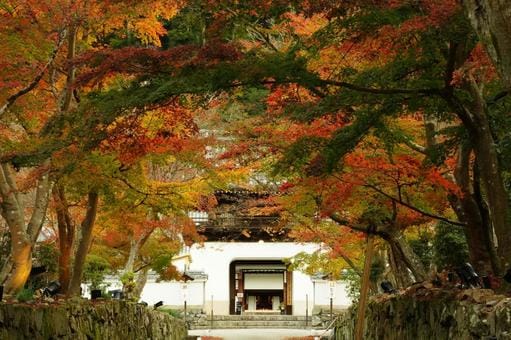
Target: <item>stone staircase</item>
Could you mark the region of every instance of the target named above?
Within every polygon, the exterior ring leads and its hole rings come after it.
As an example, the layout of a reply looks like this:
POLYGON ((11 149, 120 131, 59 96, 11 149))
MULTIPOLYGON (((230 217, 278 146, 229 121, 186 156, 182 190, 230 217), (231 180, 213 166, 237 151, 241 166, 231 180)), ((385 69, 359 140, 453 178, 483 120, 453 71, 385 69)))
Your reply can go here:
POLYGON ((308 316, 307 325, 305 316, 299 316, 274 314, 270 315, 260 314, 251 314, 249 315, 215 315, 211 321, 211 315, 205 315, 189 323, 189 329, 230 329, 263 328, 286 329, 300 329, 311 328, 312 317, 308 316))

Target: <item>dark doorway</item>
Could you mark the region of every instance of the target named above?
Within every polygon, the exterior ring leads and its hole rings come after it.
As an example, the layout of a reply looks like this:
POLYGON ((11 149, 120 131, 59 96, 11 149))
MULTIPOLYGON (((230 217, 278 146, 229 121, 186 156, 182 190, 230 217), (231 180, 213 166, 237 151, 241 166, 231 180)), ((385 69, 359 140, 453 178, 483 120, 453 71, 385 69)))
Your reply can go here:
POLYGON ((245 310, 255 310, 260 311, 264 310, 271 311, 280 311, 281 305, 283 302, 283 290, 245 290, 246 300, 245 310))
POLYGON ((292 272, 288 272, 287 266, 283 261, 275 260, 237 260, 230 263, 230 314, 239 314, 246 311, 267 312, 280 312, 288 314, 292 312, 291 284, 292 272))

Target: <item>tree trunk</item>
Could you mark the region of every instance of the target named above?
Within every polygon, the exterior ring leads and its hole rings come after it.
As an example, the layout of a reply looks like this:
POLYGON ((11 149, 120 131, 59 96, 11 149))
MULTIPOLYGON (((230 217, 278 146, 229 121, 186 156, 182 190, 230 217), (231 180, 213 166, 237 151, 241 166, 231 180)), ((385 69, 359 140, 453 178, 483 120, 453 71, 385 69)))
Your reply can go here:
MULTIPOLYGON (((137 276, 135 281, 128 282, 124 283, 122 288, 126 298, 133 299, 134 301, 138 301, 140 294, 147 279, 147 271, 150 266, 144 266, 139 272, 137 276)), ((125 273, 134 273, 135 261, 139 255, 139 252, 155 229, 152 228, 137 240, 135 240, 133 234, 130 243, 130 250, 129 254, 124 270, 125 273)))
POLYGON ((425 281, 427 278, 427 274, 420 260, 415 253, 406 240, 404 236, 401 232, 397 231, 392 231, 388 233, 386 240, 389 244, 395 260, 399 265, 399 261, 402 261, 411 272, 415 278, 416 281, 425 281))
POLYGON ((59 273, 59 281, 61 285, 61 294, 67 294, 69 288, 71 276, 71 259, 75 230, 73 221, 69 213, 69 209, 65 194, 65 189, 60 185, 54 187, 53 196, 55 202, 58 228, 59 242, 59 273))
POLYGON ((491 220, 489 209, 481 191, 480 176, 478 162, 476 161, 473 167, 473 178, 474 198, 477 202, 482 219, 483 238, 482 239, 488 251, 488 256, 490 260, 491 266, 493 271, 493 275, 498 275, 498 273, 502 272, 501 265, 499 258, 497 253, 496 242, 494 235, 494 230, 492 225, 491 220))
POLYGON ((493 266, 489 251, 489 245, 486 241, 486 236, 483 217, 478 203, 473 194, 473 187, 471 183, 470 170, 470 156, 473 148, 468 144, 462 144, 459 148, 456 167, 454 173, 455 181, 461 191, 461 196, 453 196, 449 197, 452 206, 460 221, 466 223, 464 230, 468 247, 470 261, 476 271, 482 275, 487 275, 493 271, 493 266))
MULTIPOLYGON (((61 285, 61 293, 68 295, 72 277, 71 268, 71 259, 73 251, 73 245, 75 233, 75 227, 74 222, 69 213, 69 209, 65 195, 65 189, 61 184, 54 189, 53 195, 56 206, 59 240, 59 248, 60 252, 59 259, 59 281, 61 285)), ((73 97, 73 88, 75 80, 75 66, 72 62, 76 55, 76 43, 77 27, 73 22, 68 27, 69 33, 67 39, 67 54, 66 59, 67 63, 66 78, 66 85, 63 91, 63 101, 60 109, 61 113, 65 114, 70 110, 73 97)))
POLYGON ((32 264, 32 245, 25 229, 24 216, 24 209, 10 166, 3 163, 0 167, 0 188, 2 195, 1 210, 8 226, 11 236, 11 249, 9 271, 4 279, 4 290, 6 294, 14 294, 22 289, 29 276, 32 264))
POLYGON ((17 245, 12 250, 12 258, 13 264, 12 269, 5 283, 5 290, 4 288, 6 294, 14 294, 21 290, 24 286, 29 277, 32 266, 32 243, 21 240, 20 241, 16 241, 17 245))
POLYGON ((70 295, 80 295, 80 288, 85 260, 91 244, 92 237, 92 233, 96 217, 99 198, 96 192, 93 191, 88 193, 87 211, 84 220, 82 221, 78 239, 77 238, 78 246, 74 260, 73 270, 68 293, 70 295))
POLYGON ((125 265, 124 271, 127 272, 133 272, 134 268, 135 260, 138 255, 139 250, 141 246, 141 240, 135 240, 134 237, 130 240, 130 250, 127 261, 125 265))
POLYGON ((5 259, 3 259, 4 263, 3 261, 2 267, 0 273, 0 285, 4 285, 10 272, 12 271, 13 264, 12 257, 11 253, 12 253, 11 249, 10 249, 9 253, 5 259))
POLYGON ((68 63, 67 67, 66 76, 66 86, 64 90, 64 97, 61 109, 61 112, 65 112, 69 111, 72 102, 73 94, 73 90, 75 79, 75 66, 72 62, 76 55, 76 43, 77 27, 75 24, 71 24, 69 28, 68 41, 68 49, 66 58, 68 63))
MULTIPOLYGON (((473 150, 470 142, 460 145, 457 156, 457 163, 453 175, 453 179, 460 189, 462 194, 460 196, 450 195, 448 199, 452 208, 456 214, 459 221, 466 224, 464 230, 468 247, 470 260, 476 271, 482 275, 487 275, 493 272, 497 272, 498 264, 495 257, 491 256, 492 250, 494 253, 493 245, 488 237, 488 230, 491 229, 491 222, 485 218, 487 212, 482 210, 484 204, 479 200, 483 198, 474 196, 475 189, 479 185, 471 178, 470 169, 470 156, 473 150)), ((434 134, 438 129, 437 122, 429 116, 425 116, 425 126, 427 150, 435 150, 437 142, 434 134)))
POLYGON ((475 147, 477 156, 476 157, 481 178, 481 183, 488 201, 489 213, 493 228, 497 237, 498 247, 498 254, 500 261, 500 270, 506 270, 511 268, 511 232, 509 228, 508 217, 508 198, 499 169, 497 155, 494 143, 489 131, 480 131, 475 147))
POLYGON ((482 187, 488 203, 490 220, 497 239, 497 252, 499 257, 500 267, 500 274, 511 268, 511 232, 509 228, 509 211, 508 213, 509 200, 502 176, 495 142, 492 135, 488 119, 486 103, 481 90, 477 85, 473 79, 469 85, 474 101, 471 112, 473 125, 468 131, 470 135, 476 158, 482 187))
POLYGON ((409 274, 408 269, 404 262, 402 260, 395 246, 393 247, 389 242, 389 250, 388 255, 390 267, 391 267, 393 276, 395 280, 396 288, 403 288, 408 287, 412 283, 411 278, 409 274))
POLYGON ((139 300, 144 287, 147 281, 149 269, 149 266, 146 266, 140 270, 137 274, 137 278, 135 284, 135 286, 132 293, 134 300, 137 301, 139 300))
POLYGON ((2 271, 5 294, 14 294, 21 290, 28 279, 32 266, 32 250, 44 222, 49 198, 49 193, 51 185, 47 173, 44 173, 37 183, 37 187, 36 191, 33 212, 27 225, 25 222, 25 210, 20 192, 18 190, 12 168, 9 164, 0 164, 0 181, 1 213, 9 228, 11 240, 11 253, 2 271))
POLYGON ((472 25, 485 46, 505 85, 509 89, 511 89, 511 7, 508 0, 463 0, 465 11, 472 25))

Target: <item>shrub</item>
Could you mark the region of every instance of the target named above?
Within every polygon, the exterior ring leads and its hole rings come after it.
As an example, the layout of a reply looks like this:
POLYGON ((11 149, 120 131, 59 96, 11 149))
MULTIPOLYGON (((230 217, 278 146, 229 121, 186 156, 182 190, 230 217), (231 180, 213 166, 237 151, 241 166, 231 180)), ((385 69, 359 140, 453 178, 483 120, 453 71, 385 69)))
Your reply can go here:
POLYGON ((85 281, 91 284, 91 289, 100 289, 103 283, 105 275, 110 271, 110 266, 106 259, 95 255, 89 254, 87 256, 83 275, 85 281))
POLYGON ((25 302, 32 301, 34 297, 34 291, 31 289, 23 288, 16 296, 17 300, 20 302, 25 302))
POLYGON ((433 240, 434 256, 434 260, 439 270, 453 268, 457 267, 468 261, 469 254, 465 236, 463 229, 460 227, 443 222, 437 223, 435 236, 433 240))
POLYGON ((164 312, 168 314, 173 317, 178 318, 182 318, 183 316, 181 311, 173 309, 169 309, 159 308, 158 310, 162 312, 164 312))

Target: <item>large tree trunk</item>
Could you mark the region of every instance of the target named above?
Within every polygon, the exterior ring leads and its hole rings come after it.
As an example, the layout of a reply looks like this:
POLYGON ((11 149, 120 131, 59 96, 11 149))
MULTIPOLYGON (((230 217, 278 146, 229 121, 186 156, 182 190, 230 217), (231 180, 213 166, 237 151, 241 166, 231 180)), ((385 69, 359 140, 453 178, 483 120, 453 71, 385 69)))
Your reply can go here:
MULTIPOLYGON (((473 149, 470 143, 460 145, 457 156, 457 163, 453 175, 453 179, 461 191, 461 196, 450 195, 448 198, 451 206, 457 216, 459 221, 466 224, 464 230, 468 247, 470 260, 476 271, 482 275, 486 275, 498 272, 498 260, 492 255, 495 251, 491 238, 488 236, 492 228, 488 213, 482 200, 482 196, 474 195, 479 186, 471 176, 470 171, 471 165, 470 158, 473 149)), ((435 136, 438 129, 437 123, 431 116, 425 116, 425 126, 427 149, 435 151, 437 145, 437 141, 435 136)), ((477 171, 473 171, 473 176, 476 172, 477 171)))
POLYGON ((135 260, 138 255, 139 250, 141 246, 141 239, 136 240, 134 236, 135 235, 131 235, 130 246, 130 250, 126 264, 125 263, 124 274, 128 276, 124 278, 122 290, 125 298, 129 300, 133 300, 136 301, 136 297, 134 296, 134 292, 136 287, 136 283, 134 273, 134 268, 135 260))
MULTIPOLYGON (((75 233, 75 227, 74 222, 70 216, 69 209, 65 195, 65 188, 60 185, 55 188, 53 195, 56 205, 56 213, 57 217, 60 255, 59 256, 59 281, 61 285, 61 293, 67 295, 69 291, 71 280, 71 264, 73 249, 73 245, 75 233)), ((76 55, 76 44, 77 26, 71 23, 69 27, 69 32, 67 40, 67 56, 66 85, 63 91, 63 101, 60 110, 63 114, 67 113, 71 107, 73 96, 73 88, 75 80, 75 66, 72 62, 76 55)))
POLYGON ((92 241, 92 233, 96 217, 99 198, 97 193, 93 191, 88 193, 87 210, 86 215, 83 221, 82 221, 80 230, 77 241, 78 243, 78 247, 75 255, 72 276, 68 293, 70 295, 80 295, 80 288, 85 261, 87 255, 92 241))
POLYGON ((500 270, 506 270, 511 268, 511 232, 508 221, 508 197, 499 168, 497 154, 494 142, 489 131, 481 130, 476 139, 475 146, 477 163, 480 171, 481 183, 488 201, 489 213, 493 228, 497 237, 498 247, 498 255, 500 259, 500 270))
MULTIPOLYGON (((489 214, 497 239, 498 253, 500 264, 500 275, 511 268, 511 234, 508 211, 509 205, 507 193, 505 189, 499 168, 497 152, 487 119, 485 103, 481 91, 472 83, 472 88, 475 99, 474 118, 474 143, 482 184, 488 200, 489 214)), ((466 12, 474 28, 479 36, 498 71, 503 82, 507 89, 511 91, 511 6, 508 0, 463 0, 466 12)))
POLYGON ((473 80, 470 87, 474 102, 471 112, 473 125, 468 130, 475 153, 482 187, 488 203, 490 221, 497 238, 497 252, 499 257, 500 267, 500 274, 511 268, 511 233, 509 221, 509 200, 502 176, 495 142, 492 135, 488 119, 486 103, 481 90, 473 80))
POLYGON ((32 266, 32 251, 45 219, 45 215, 49 199, 49 193, 51 185, 48 174, 44 173, 39 181, 37 181, 37 187, 35 195, 34 207, 28 224, 25 223, 25 210, 22 197, 17 187, 14 174, 12 168, 9 164, 0 164, 0 194, 1 200, 0 207, 0 211, 8 226, 11 238, 11 253, 2 271, 3 276, 1 280, 5 287, 4 290, 7 294, 14 294, 22 289, 28 279, 32 266))
POLYGON ((464 230, 468 247, 470 261, 477 272, 484 276, 492 273, 495 265, 492 261, 489 250, 492 246, 487 238, 486 231, 489 226, 485 228, 484 224, 489 222, 484 219, 479 205, 473 191, 473 187, 470 175, 470 156, 473 148, 468 144, 462 144, 459 148, 456 167, 454 173, 455 181, 461 191, 461 195, 456 197, 452 196, 449 198, 452 206, 460 221, 466 223, 464 230))
POLYGON ((5 283, 5 293, 10 294, 14 294, 22 289, 29 277, 32 266, 32 252, 33 248, 31 243, 26 241, 19 237, 16 246, 12 248, 12 263, 13 263, 11 272, 9 274, 5 283))
POLYGON ((502 272, 501 265, 497 252, 497 243, 495 239, 494 232, 491 220, 489 209, 487 203, 484 199, 482 192, 481 193, 480 174, 478 164, 477 160, 473 166, 473 176, 474 198, 478 204, 482 219, 483 235, 483 239, 486 246, 488 250, 488 256, 490 260, 494 276, 502 272))
POLYGON ((59 281, 61 285, 61 294, 67 294, 69 288, 71 276, 71 259, 75 230, 74 223, 69 213, 69 209, 65 194, 65 189, 60 185, 54 186, 53 195, 55 205, 57 218, 59 242, 59 259, 58 263, 59 275, 59 281))
POLYGON ((28 277, 28 273, 25 273, 28 265, 29 271, 31 266, 31 247, 27 247, 28 239, 25 231, 24 214, 24 208, 10 169, 7 164, 0 164, 0 192, 2 197, 1 206, 1 213, 8 226, 11 237, 11 247, 10 256, 4 266, 2 282, 5 286, 5 292, 9 294, 17 292, 22 288, 28 277), (29 257, 30 261, 26 258, 29 257))
POLYGON ((463 0, 466 13, 472 25, 483 43, 507 88, 511 90, 511 6, 508 0, 463 0))

